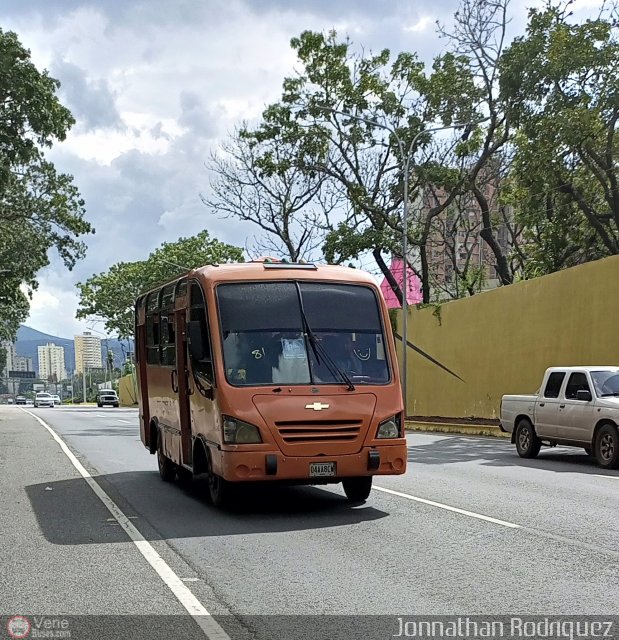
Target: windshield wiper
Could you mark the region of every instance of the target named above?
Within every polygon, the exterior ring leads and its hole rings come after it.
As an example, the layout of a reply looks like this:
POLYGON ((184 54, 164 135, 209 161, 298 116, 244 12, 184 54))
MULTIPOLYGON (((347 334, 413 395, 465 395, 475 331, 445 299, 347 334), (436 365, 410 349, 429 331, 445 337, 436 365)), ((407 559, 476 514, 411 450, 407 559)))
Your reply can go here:
POLYGON ((300 304, 301 317, 303 322, 304 328, 306 334, 318 363, 320 364, 320 353, 331 374, 335 377, 338 375, 345 383, 349 391, 354 391, 355 387, 353 383, 346 373, 334 362, 328 353, 318 340, 309 325, 307 317, 305 313, 301 291, 298 283, 296 283, 300 304))
POLYGON ((615 392, 613 393, 608 393, 602 394, 598 397, 608 397, 619 396, 619 392, 615 392))

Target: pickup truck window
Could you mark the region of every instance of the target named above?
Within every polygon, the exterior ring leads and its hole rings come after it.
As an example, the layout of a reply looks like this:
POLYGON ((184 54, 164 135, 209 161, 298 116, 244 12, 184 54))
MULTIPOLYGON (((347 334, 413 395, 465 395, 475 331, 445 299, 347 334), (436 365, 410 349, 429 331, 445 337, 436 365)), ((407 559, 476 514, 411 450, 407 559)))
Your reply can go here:
POLYGON ((544 398, 558 398, 559 394, 563 381, 565 377, 565 372, 552 372, 549 376, 544 393, 544 398))
POLYGON ((579 372, 575 372, 570 375, 566 389, 565 395, 566 399, 577 399, 577 391, 582 390, 590 391, 588 382, 585 373, 579 372))
POLYGON ((619 371, 593 371, 591 374, 596 393, 600 397, 619 395, 619 371))

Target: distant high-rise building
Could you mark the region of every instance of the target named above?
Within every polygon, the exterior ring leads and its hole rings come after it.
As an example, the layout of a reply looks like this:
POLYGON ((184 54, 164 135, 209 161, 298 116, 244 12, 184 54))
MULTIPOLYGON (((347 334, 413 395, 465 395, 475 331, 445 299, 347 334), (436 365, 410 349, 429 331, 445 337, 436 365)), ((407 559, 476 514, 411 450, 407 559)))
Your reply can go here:
POLYGON ((95 369, 93 368, 103 369, 101 346, 101 340, 89 332, 85 332, 81 335, 75 336, 74 340, 75 350, 75 367, 76 373, 83 373, 84 369, 95 369))
POLYGON ((67 377, 65 366, 65 361, 64 348, 51 343, 44 346, 38 346, 39 376, 41 379, 59 382, 67 377))
POLYGON ((21 356, 16 355, 13 359, 13 366, 12 371, 25 372, 33 372, 34 370, 32 358, 21 356))
POLYGON ((8 378, 8 372, 14 370, 13 368, 15 359, 17 356, 15 346, 15 344, 9 341, 2 341, 0 344, 0 348, 4 349, 6 358, 4 367, 1 373, 1 378, 8 378))

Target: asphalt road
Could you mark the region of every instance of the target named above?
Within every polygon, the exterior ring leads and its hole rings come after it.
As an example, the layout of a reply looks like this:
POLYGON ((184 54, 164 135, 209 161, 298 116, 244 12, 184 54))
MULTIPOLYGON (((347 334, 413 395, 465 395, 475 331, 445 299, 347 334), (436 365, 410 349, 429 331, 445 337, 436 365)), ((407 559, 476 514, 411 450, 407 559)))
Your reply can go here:
MULTIPOLYGON (((544 450, 536 461, 522 461, 508 442, 479 437, 409 434, 409 469, 405 476, 378 479, 368 502, 364 506, 349 507, 339 486, 324 488, 284 488, 250 491, 233 512, 220 512, 205 503, 199 486, 189 490, 160 481, 155 460, 140 443, 136 409, 57 408, 28 410, 43 419, 64 441, 103 491, 111 498, 195 600, 214 617, 230 637, 293 637, 277 625, 290 624, 298 631, 301 620, 311 620, 306 637, 319 637, 320 616, 385 616, 386 637, 396 633, 395 617, 419 615, 619 615, 619 474, 598 469, 584 451, 562 448, 544 450)), ((0 615, 27 614, 64 615, 171 615, 178 637, 205 637, 205 632, 185 616, 187 611, 93 491, 43 425, 17 407, 0 407, 0 576, 0 615)), ((215 638, 218 629, 206 628, 206 636, 215 638)))

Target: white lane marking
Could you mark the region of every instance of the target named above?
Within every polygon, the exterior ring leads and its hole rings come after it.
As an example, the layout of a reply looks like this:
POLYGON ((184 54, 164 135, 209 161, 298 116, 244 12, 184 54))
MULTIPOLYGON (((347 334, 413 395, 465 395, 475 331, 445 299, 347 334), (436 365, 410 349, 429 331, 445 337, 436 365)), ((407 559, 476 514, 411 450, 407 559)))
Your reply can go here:
POLYGON ((421 503, 470 517, 489 522, 513 529, 519 529, 523 527, 517 524, 494 518, 448 505, 418 497, 405 493, 377 486, 373 486, 373 489, 421 503))
POLYGON ((597 477, 607 478, 617 480, 619 480, 619 476, 615 476, 598 474, 592 474, 590 475, 594 475, 597 477))
POLYGON ((23 411, 37 420, 51 435, 79 473, 107 508, 118 523, 124 530, 143 556, 182 605, 194 619, 209 640, 231 640, 227 634, 179 577, 131 522, 128 518, 92 477, 64 442, 46 422, 33 413, 24 409, 23 411))

